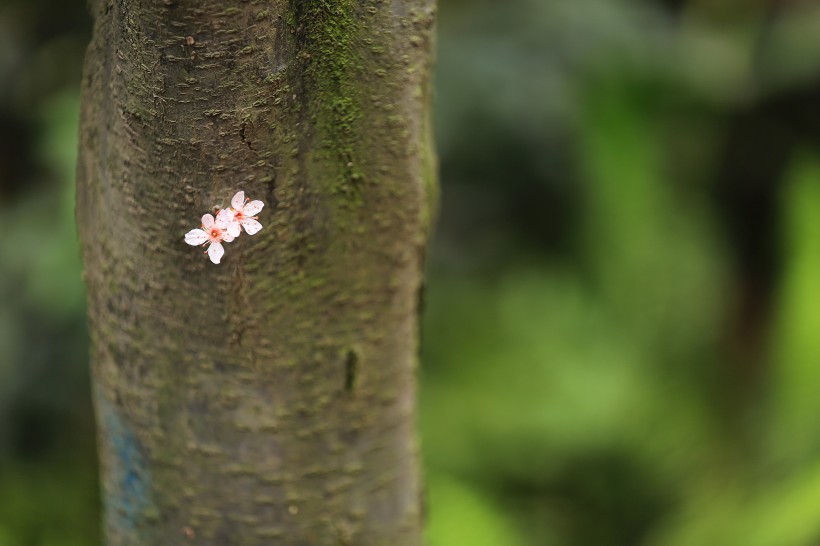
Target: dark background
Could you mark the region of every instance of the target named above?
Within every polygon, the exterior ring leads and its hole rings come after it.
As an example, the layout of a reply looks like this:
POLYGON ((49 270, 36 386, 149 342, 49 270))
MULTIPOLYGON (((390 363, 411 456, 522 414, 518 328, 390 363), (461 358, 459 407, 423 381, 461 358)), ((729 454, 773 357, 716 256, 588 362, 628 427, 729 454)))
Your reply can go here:
MULTIPOLYGON (((428 534, 430 546, 811 546, 820 539, 820 5, 799 0, 440 0, 436 117, 443 199, 438 232, 432 247, 424 324, 421 418, 428 490, 428 534)), ((0 546, 92 546, 99 543, 99 501, 87 365, 88 343, 73 206, 79 80, 90 24, 83 0, 0 0, 0 518, 0 546)))

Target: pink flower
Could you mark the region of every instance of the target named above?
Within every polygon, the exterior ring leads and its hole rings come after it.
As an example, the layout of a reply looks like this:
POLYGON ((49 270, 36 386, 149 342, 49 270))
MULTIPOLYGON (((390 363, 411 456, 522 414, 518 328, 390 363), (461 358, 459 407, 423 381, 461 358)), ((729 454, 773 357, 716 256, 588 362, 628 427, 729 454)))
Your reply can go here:
POLYGON ((245 232, 249 235, 255 234, 263 227, 256 219, 255 215, 261 211, 264 205, 262 201, 256 200, 248 202, 244 195, 244 191, 238 191, 231 200, 231 210, 233 217, 227 227, 228 233, 235 237, 239 236, 241 231, 240 226, 244 228, 245 232))
POLYGON ((210 214, 203 215, 201 219, 202 225, 202 229, 194 229, 185 234, 185 242, 193 246, 209 244, 207 252, 211 261, 215 264, 219 264, 224 253, 224 249, 221 243, 233 241, 234 237, 227 229, 233 218, 233 214, 228 209, 218 211, 216 219, 210 214))

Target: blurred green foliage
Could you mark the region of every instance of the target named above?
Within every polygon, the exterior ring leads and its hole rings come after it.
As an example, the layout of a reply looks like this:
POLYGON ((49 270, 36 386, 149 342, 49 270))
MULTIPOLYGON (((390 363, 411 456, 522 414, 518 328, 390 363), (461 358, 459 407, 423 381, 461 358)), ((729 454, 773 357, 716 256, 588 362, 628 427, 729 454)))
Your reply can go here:
MULTIPOLYGON (((820 543, 820 401, 820 183, 820 38, 815 31, 820 9, 811 3, 618 0, 441 0, 436 114, 443 193, 439 230, 431 251, 423 331, 421 421, 427 480, 428 543, 432 546, 633 546, 807 546, 820 543)), ((64 546, 99 543, 96 465, 88 386, 84 298, 73 218, 73 178, 81 53, 89 30, 81 2, 8 1, 0 7, 0 72, 0 207, 6 235, 0 239, 0 513, 0 546, 64 546), (65 16, 56 21, 42 7, 59 5, 65 16)))

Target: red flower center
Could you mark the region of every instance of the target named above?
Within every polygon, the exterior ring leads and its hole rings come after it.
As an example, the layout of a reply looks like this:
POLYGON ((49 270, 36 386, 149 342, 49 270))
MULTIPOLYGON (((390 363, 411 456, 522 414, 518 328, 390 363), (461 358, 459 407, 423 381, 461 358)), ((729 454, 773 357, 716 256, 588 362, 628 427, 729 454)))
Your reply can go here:
POLYGON ((219 238, 221 235, 221 231, 220 229, 216 227, 212 227, 210 231, 210 236, 215 239, 219 238))

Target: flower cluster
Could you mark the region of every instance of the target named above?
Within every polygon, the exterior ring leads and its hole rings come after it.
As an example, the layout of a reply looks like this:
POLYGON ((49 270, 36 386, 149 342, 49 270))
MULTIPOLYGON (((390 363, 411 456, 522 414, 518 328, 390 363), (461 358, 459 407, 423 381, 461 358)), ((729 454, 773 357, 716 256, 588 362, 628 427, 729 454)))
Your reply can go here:
POLYGON ((219 264, 224 253, 223 242, 231 242, 240 235, 242 228, 249 235, 255 234, 263 227, 254 216, 262 210, 264 203, 258 200, 250 201, 245 198, 244 191, 239 191, 232 199, 230 208, 216 211, 216 217, 210 214, 203 215, 201 219, 201 229, 194 229, 185 234, 185 242, 191 246, 208 245, 207 253, 211 261, 215 264, 219 264))

